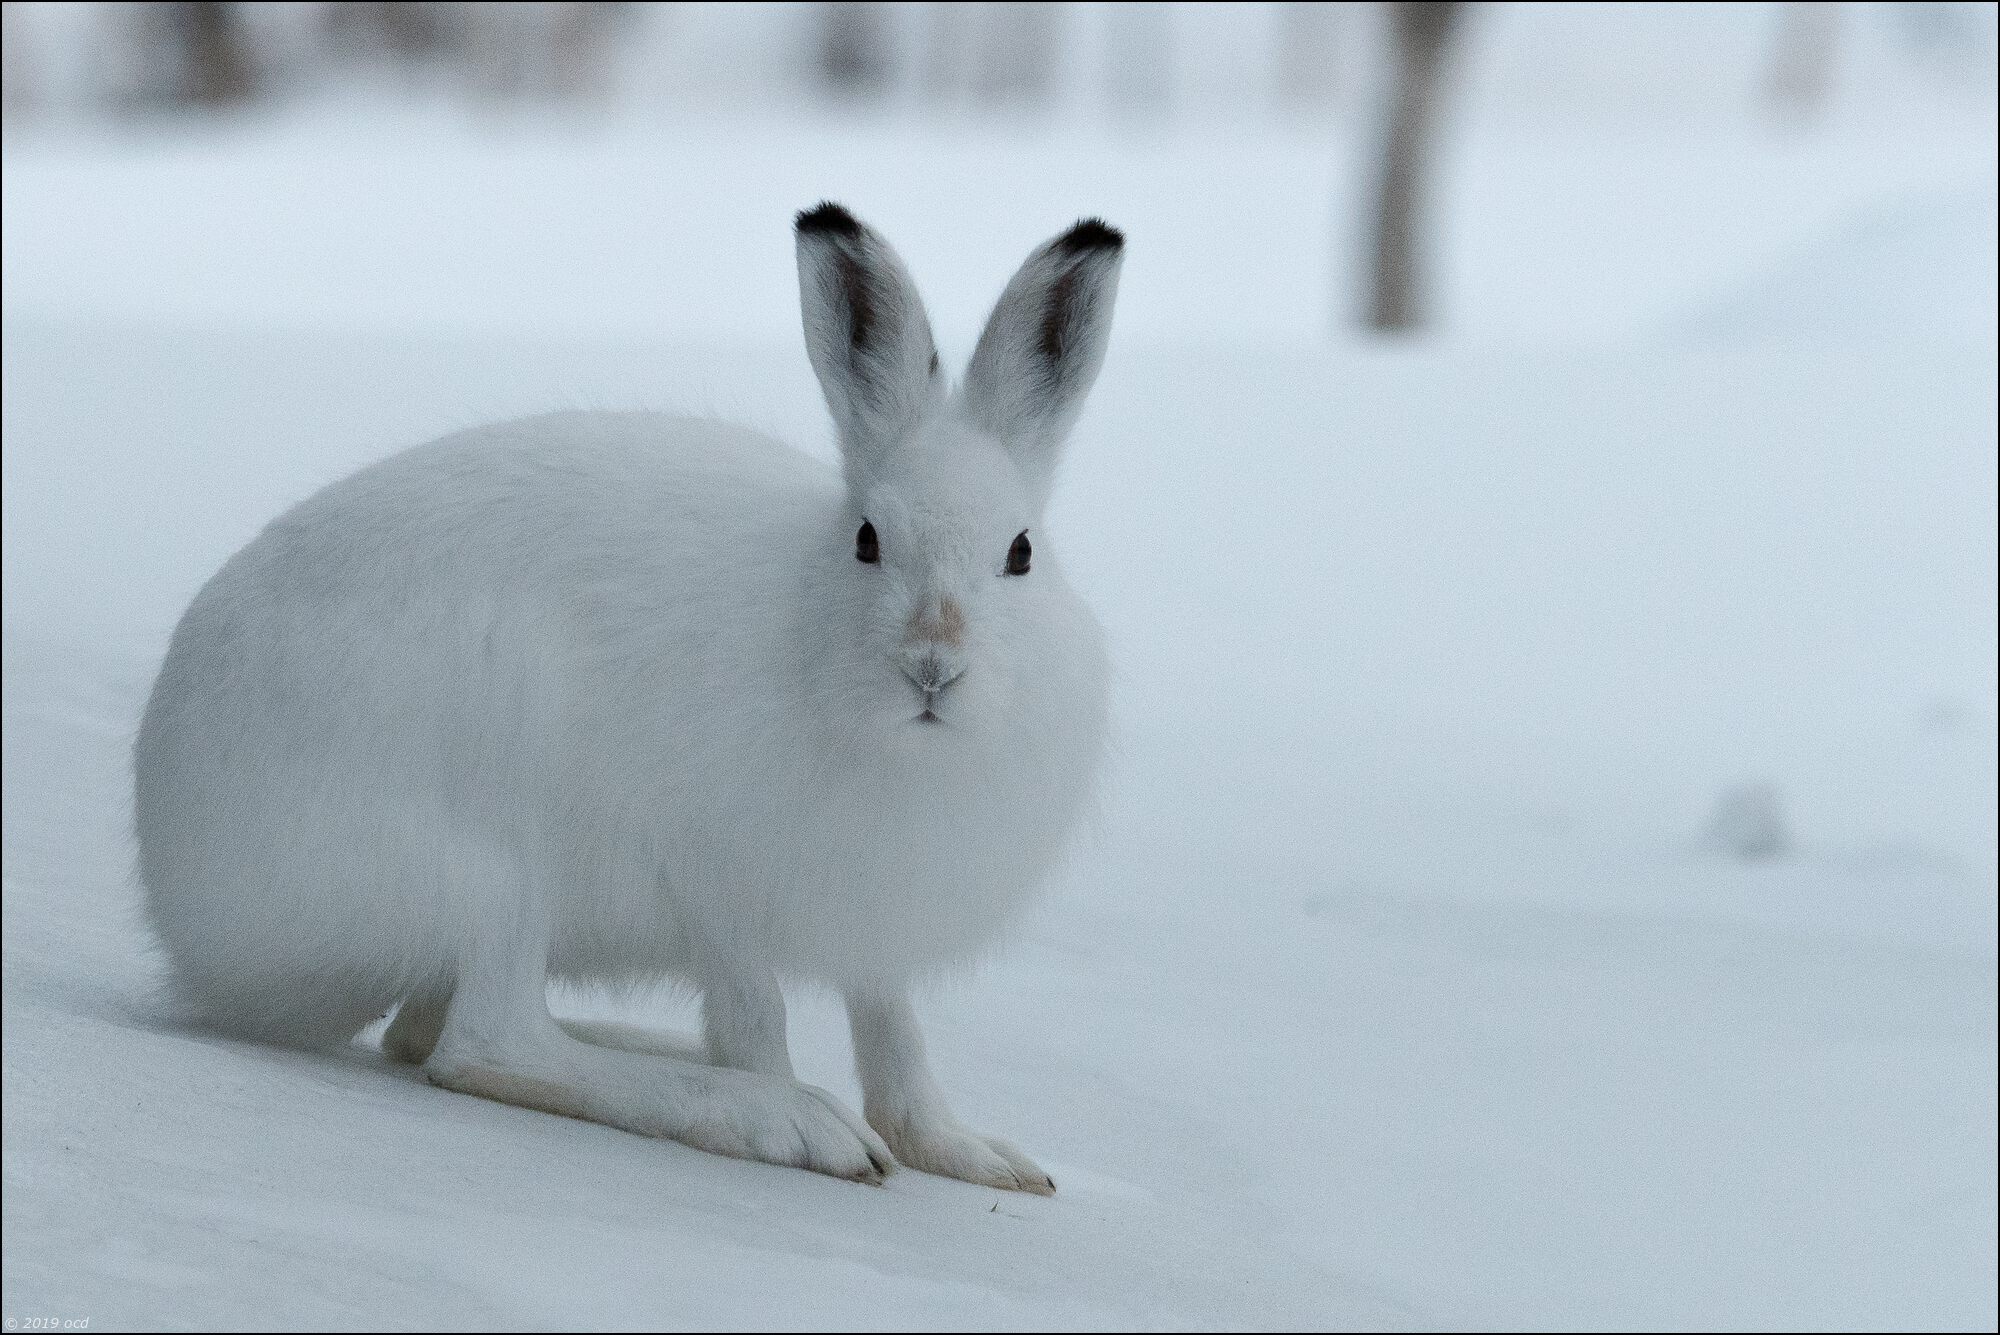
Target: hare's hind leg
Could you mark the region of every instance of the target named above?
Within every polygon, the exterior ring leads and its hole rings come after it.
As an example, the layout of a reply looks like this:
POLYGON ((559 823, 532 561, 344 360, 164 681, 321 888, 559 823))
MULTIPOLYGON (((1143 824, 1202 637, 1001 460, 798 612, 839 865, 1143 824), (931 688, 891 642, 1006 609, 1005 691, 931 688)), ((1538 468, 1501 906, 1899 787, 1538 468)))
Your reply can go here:
POLYGON ((708 971, 702 979, 704 1031, 709 1058, 714 1064, 790 1080, 795 1077, 787 1046, 785 1002, 773 971, 757 966, 741 965, 729 969, 708 971))
POLYGON ((557 1023, 570 1036, 597 1047, 670 1057, 684 1062, 733 1068, 790 1080, 795 1078, 786 1041, 786 1004, 772 969, 727 959, 717 951, 697 974, 703 1002, 703 1037, 609 1021, 563 1019, 557 1023))
POLYGON ((886 1147, 868 1126, 823 1090, 766 1075, 692 1064, 665 1057, 593 1046, 574 1037, 554 1021, 546 1002, 547 931, 539 929, 481 943, 462 956, 441 1035, 423 1067, 428 1080, 442 1087, 527 1108, 590 1120, 644 1135, 674 1139, 709 1152, 817 1171, 858 1181, 876 1182, 895 1165, 886 1147))
POLYGON ((787 1047, 784 1002, 774 976, 766 971, 733 981, 710 983, 703 988, 704 1038, 609 1021, 561 1020, 560 1027, 575 1039, 598 1047, 670 1057, 682 1061, 754 1072, 789 1080, 794 1078, 787 1047))
POLYGON ((411 994, 402 1001, 381 1042, 384 1053, 394 1060, 420 1066, 429 1058, 441 1035, 453 989, 449 982, 441 982, 411 994))
POLYGON ((654 1029, 611 1021, 560 1020, 560 1027, 575 1039, 594 1046, 665 1057, 692 1064, 713 1064, 703 1040, 687 1033, 654 1029))
POLYGON ((880 1133, 899 1163, 926 1172, 998 1188, 1051 1196, 1055 1192, 1055 1181, 1009 1141, 972 1132, 954 1117, 928 1065, 922 1036, 912 1005, 901 995, 856 991, 846 994, 858 1072, 863 1089, 866 1120, 880 1133))

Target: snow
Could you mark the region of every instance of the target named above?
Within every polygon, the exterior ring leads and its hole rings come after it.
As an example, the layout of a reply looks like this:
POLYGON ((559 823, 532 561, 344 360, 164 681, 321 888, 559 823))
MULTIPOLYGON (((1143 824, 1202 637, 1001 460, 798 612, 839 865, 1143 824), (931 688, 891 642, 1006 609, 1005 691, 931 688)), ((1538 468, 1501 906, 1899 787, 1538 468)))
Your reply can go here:
MULTIPOLYGON (((1991 121, 1852 122, 1794 141, 1739 126, 1470 126, 1453 147, 1441 278, 1447 337, 1395 347, 1334 336, 1357 143, 1230 131, 1157 139, 758 123, 665 141, 638 128, 481 130, 426 113, 338 126, 306 109, 274 121, 114 139, 72 132, 9 139, 4 174, 5 1314, 90 1317, 94 1327, 1989 1328, 1996 1322, 1994 137, 1991 121), (903 1173, 870 1190, 436 1091, 370 1047, 313 1057, 233 1044, 166 1024, 131 880, 126 749, 167 632, 202 579, 283 505, 379 454, 473 421, 565 405, 713 410, 825 451, 828 432, 797 334, 788 213, 838 197, 897 239, 927 294, 949 360, 1026 249, 1082 212, 1103 212, 1133 237, 1113 351, 1063 478, 1051 528, 1113 637, 1120 739, 1101 821, 1017 944, 923 1005, 942 1079, 969 1122, 1019 1141, 1061 1184, 1051 1201, 903 1173), (1706 841, 1717 800, 1748 785, 1777 794, 1792 850, 1743 863, 1706 841)), ((802 1076, 856 1098, 837 1006, 798 991, 792 1045, 802 1076)), ((572 1012, 688 1029, 685 997, 566 997, 572 1012)))

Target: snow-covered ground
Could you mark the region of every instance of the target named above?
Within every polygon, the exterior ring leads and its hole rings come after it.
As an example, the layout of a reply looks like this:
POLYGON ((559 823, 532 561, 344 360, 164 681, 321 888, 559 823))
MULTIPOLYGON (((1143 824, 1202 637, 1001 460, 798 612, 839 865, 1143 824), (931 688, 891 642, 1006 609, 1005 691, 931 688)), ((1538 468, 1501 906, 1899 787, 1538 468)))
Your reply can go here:
MULTIPOLYGON (((1335 337, 1355 144, 1229 133, 1155 140, 744 125, 681 142, 642 134, 471 130, 430 114, 343 132, 308 117, 127 140, 76 134, 9 140, 4 171, 5 1315, 91 1318, 93 1328, 306 1326, 1991 1327, 1995 1316, 1995 192, 1991 119, 1768 139, 1747 128, 1467 132, 1443 190, 1446 338, 1395 348, 1335 337), (904 1171, 877 1191, 435 1091, 364 1044, 327 1058, 248 1048, 165 1025, 131 880, 126 750, 166 633, 201 580, 282 506, 370 458, 472 421, 565 405, 678 407, 737 416, 822 451, 829 435, 797 334, 789 211, 839 197, 896 239, 928 295, 949 360, 1028 247, 1083 212, 1103 212, 1132 236, 1117 334, 1050 525, 1113 636, 1120 740, 1103 819, 1015 948, 926 1004, 942 1076, 968 1118, 1029 1148, 1062 1185, 1054 1200, 1015 1198, 904 1171), (1717 796, 1745 781, 1774 785, 1794 836, 1789 858, 1745 865, 1702 841, 1717 796)), ((854 1096, 837 1008, 802 991, 792 1025, 801 1076, 854 1096)), ((569 997, 574 1010, 687 1029, 689 1005, 569 997)))

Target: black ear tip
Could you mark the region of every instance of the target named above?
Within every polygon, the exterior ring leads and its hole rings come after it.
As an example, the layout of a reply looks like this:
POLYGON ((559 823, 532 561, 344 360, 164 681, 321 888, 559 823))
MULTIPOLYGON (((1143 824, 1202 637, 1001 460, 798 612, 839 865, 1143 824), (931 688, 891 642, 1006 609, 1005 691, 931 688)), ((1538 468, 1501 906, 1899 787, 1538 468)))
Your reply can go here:
POLYGON ((825 201, 810 209, 800 211, 795 218, 795 232, 801 236, 827 234, 851 237, 861 234, 861 224, 849 211, 839 204, 829 200, 825 201))
POLYGON ((1125 239, 1122 231, 1099 218, 1091 217, 1079 221, 1058 239, 1057 246, 1068 253, 1077 253, 1100 250, 1121 250, 1125 239))

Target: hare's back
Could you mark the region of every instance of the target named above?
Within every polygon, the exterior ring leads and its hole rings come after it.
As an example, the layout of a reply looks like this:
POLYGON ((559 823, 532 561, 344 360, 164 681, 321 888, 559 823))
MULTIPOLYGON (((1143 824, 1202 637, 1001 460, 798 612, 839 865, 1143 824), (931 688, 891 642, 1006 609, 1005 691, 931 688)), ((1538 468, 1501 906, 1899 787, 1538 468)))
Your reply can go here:
POLYGON ((382 559, 422 562, 425 571, 445 579, 460 574, 485 587, 506 571, 518 578, 578 566, 600 569, 608 562, 663 560, 678 542, 712 552, 721 543, 778 542, 784 528, 838 498, 838 476, 832 467, 759 433, 717 422, 645 413, 568 412, 481 427, 404 451, 328 487, 273 524, 266 536, 277 539, 272 556, 310 554, 322 570, 343 568, 350 553, 371 565, 382 559))
MULTIPOLYGON (((686 618, 726 589, 734 606, 774 607, 781 579, 796 578, 797 546, 837 501, 839 482, 832 468, 756 433, 715 423, 647 414, 567 413, 478 428, 394 455, 320 491, 272 523, 208 582, 181 620, 155 692, 148 740, 162 741, 196 719, 229 718, 231 735, 299 745, 320 726, 350 737, 359 719, 401 720, 398 735, 430 733, 446 721, 487 733, 496 692, 515 697, 521 673, 565 673, 607 654, 646 650, 629 637, 680 628, 680 640, 739 655, 745 648, 686 633, 686 618)), ((217 730, 204 726, 185 741, 205 747, 217 730)))

